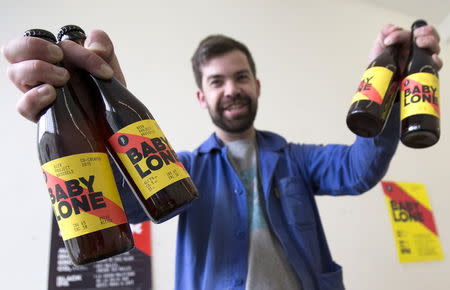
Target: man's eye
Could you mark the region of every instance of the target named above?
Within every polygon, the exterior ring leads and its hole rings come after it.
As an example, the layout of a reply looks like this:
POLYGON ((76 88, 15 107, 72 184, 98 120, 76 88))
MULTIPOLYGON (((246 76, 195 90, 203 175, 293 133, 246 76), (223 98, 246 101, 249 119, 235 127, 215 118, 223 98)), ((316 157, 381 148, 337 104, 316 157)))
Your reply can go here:
POLYGON ((247 75, 239 75, 237 78, 237 80, 241 81, 245 81, 249 79, 249 76, 247 75))
POLYGON ((211 86, 216 86, 216 87, 221 85, 222 81, 218 79, 213 79, 215 80, 211 80, 210 83, 211 86))

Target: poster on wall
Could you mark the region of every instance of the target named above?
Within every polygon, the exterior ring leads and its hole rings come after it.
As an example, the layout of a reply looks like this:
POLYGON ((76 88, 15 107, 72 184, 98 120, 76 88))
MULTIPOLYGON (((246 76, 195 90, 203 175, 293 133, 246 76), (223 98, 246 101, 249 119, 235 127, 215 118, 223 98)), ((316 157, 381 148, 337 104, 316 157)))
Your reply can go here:
POLYGON ((80 266, 75 266, 72 262, 61 238, 56 220, 52 216, 52 227, 49 268, 48 285, 48 290, 65 289, 75 289, 79 290, 92 289, 109 289, 132 290, 151 290, 151 247, 150 222, 146 222, 130 225, 132 230, 135 244, 135 248, 128 252, 103 260, 89 264, 80 266))
POLYGON ((401 263, 440 260, 444 259, 444 257, 436 225, 434 219, 431 205, 428 198, 425 185, 421 184, 387 181, 382 181, 382 185, 391 222, 399 259, 401 263))

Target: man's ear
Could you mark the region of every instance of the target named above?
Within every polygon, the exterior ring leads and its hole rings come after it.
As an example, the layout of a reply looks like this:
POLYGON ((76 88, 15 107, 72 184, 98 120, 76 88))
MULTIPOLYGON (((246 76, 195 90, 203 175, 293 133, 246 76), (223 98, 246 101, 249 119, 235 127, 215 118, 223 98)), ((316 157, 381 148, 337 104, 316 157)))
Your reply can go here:
POLYGON ((258 79, 256 79, 257 93, 258 98, 259 98, 261 91, 261 87, 260 80, 258 79))
POLYGON ((197 99, 199 103, 202 108, 207 108, 207 104, 205 96, 202 90, 201 89, 197 89, 196 94, 197 99))

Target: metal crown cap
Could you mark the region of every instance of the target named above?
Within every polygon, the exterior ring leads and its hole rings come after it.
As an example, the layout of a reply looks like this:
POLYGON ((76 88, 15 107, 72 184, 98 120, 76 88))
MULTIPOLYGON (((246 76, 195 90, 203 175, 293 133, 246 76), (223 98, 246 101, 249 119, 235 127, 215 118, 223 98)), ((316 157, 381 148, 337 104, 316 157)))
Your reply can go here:
POLYGON ((428 25, 426 24, 428 23, 424 20, 420 19, 415 21, 414 22, 411 27, 411 29, 412 31, 420 27, 428 25))
POLYGON ((37 37, 42 39, 47 40, 51 42, 56 43, 56 38, 53 33, 50 32, 46 30, 40 29, 30 29, 26 31, 25 30, 24 36, 29 37, 37 37))
POLYGON ((61 41, 65 35, 72 34, 81 36, 85 37, 85 33, 83 29, 76 25, 66 25, 60 28, 57 38, 59 42, 60 41, 61 41))

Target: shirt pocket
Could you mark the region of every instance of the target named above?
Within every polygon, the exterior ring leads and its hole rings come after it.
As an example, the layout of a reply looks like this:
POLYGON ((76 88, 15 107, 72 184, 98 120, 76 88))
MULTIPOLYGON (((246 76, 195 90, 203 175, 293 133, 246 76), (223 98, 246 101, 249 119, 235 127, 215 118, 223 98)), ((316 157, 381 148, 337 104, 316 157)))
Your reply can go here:
POLYGON ((287 220, 288 224, 297 226, 301 229, 306 230, 311 229, 315 227, 315 217, 309 194, 309 193, 302 179, 298 177, 286 177, 279 180, 278 185, 279 196, 283 211, 287 220))
POLYGON ((319 277, 319 286, 320 290, 345 290, 345 288, 343 284, 343 276, 341 267, 336 265, 337 267, 336 271, 329 272, 320 274, 319 277))
POLYGON ((282 209, 284 213, 289 229, 296 244, 300 245, 303 250, 306 257, 310 262, 314 270, 314 271, 321 272, 320 245, 321 244, 317 234, 317 227, 313 205, 309 191, 301 178, 297 177, 286 177, 279 180, 279 195, 282 209))

